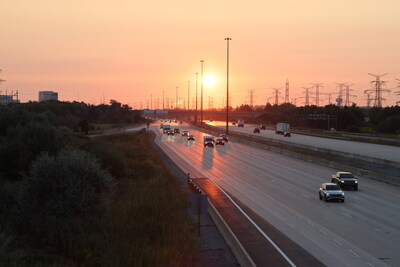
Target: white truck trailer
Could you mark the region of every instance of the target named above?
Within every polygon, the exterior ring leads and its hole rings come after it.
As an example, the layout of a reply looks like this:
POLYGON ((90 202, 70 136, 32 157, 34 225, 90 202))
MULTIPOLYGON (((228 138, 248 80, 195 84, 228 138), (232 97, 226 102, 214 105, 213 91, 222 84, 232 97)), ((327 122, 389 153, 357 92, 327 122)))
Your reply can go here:
POLYGON ((238 120, 238 124, 237 122, 238 127, 244 127, 244 120, 238 120))
POLYGON ((286 132, 290 132, 290 124, 284 123, 277 123, 275 133, 278 134, 282 134, 282 135, 286 132))

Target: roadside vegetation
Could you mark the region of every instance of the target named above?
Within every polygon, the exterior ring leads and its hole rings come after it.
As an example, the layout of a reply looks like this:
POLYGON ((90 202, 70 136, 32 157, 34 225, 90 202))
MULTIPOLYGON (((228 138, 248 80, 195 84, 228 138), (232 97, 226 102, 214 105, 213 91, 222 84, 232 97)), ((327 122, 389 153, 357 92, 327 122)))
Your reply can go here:
POLYGON ((80 103, 54 102, 20 104, 0 107, 0 266, 186 266, 196 257, 197 246, 192 236, 189 219, 186 210, 188 204, 179 186, 164 168, 152 147, 151 135, 136 133, 90 138, 81 134, 84 129, 82 121, 88 126, 98 123, 114 124, 140 122, 141 118, 128 107, 114 101, 110 105, 92 106, 80 103))

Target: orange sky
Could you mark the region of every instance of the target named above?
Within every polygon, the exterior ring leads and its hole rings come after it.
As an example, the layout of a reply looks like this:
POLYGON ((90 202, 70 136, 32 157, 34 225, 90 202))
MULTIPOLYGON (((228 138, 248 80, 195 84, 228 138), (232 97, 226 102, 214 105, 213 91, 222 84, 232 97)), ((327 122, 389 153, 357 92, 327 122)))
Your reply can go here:
MULTIPOLYGON (((230 48, 230 89, 233 106, 250 102, 249 90, 254 88, 254 104, 265 104, 273 94, 271 87, 282 87, 281 96, 283 101, 285 81, 290 78, 290 99, 304 96, 302 87, 311 87, 310 83, 324 83, 321 92, 338 92, 335 82, 353 82, 352 100, 359 105, 366 105, 366 97, 362 91, 371 88, 369 82, 375 79, 367 73, 390 73, 382 79, 388 81, 386 88, 392 90, 392 94, 384 94, 384 105, 392 105, 400 99, 393 91, 398 91, 396 78, 400 79, 400 0, 384 0, 380 1, 362 0, 244 1, 212 0, 198 1, 183 0, 111 1, 101 0, 91 1, 17 0, 9 1, 1 0, 0 30, 0 78, 6 80, 0 87, 0 91, 18 90, 21 101, 38 100, 38 90, 53 90, 58 92, 60 100, 70 101, 78 100, 98 104, 103 96, 107 102, 111 99, 145 108, 153 96, 153 108, 162 106, 162 92, 175 101, 175 90, 178 85, 179 97, 187 98, 188 79, 191 81, 191 97, 194 96, 195 73, 200 71, 200 60, 204 58, 204 74, 216 75, 217 83, 213 88, 204 88, 205 106, 208 107, 208 96, 213 97, 213 107, 220 107, 226 92, 226 37, 231 37, 230 48)), ((322 105, 327 104, 327 96, 320 95, 322 105)), ((304 99, 298 98, 297 105, 304 103, 304 99)))

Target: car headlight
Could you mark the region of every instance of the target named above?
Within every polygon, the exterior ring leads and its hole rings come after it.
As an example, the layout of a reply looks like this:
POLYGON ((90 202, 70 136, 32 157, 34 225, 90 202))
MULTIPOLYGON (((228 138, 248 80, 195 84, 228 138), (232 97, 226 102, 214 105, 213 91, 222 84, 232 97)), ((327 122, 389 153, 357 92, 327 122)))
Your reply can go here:
POLYGON ((344 183, 343 179, 341 182, 342 183, 344 183))
POLYGON ((326 192, 326 196, 329 196, 331 194, 327 193, 326 192))
POLYGON ((358 180, 356 180, 355 183, 358 183, 358 180))

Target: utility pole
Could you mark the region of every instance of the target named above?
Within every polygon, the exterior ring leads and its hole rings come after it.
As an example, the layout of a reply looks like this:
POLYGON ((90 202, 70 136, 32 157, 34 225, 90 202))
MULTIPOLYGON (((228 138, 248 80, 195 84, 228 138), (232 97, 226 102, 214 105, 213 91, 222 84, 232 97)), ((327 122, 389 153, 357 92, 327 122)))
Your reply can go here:
POLYGON ((385 100, 387 100, 382 97, 382 93, 385 92, 389 92, 391 91, 387 89, 383 89, 382 86, 386 84, 386 81, 381 81, 380 78, 388 74, 389 73, 387 73, 380 75, 379 75, 368 73, 370 75, 376 78, 376 80, 374 81, 369 82, 374 85, 375 89, 366 90, 372 92, 374 91, 375 93, 374 103, 374 107, 382 107, 382 101, 385 100))
MULTIPOLYGON (((397 86, 397 88, 400 88, 400 79, 395 79, 398 81, 397 86)), ((395 93, 396 95, 400 95, 400 91, 396 91, 395 93)), ((397 101, 396 104, 400 104, 400 101, 397 101)))
POLYGON ((370 90, 365 90, 364 92, 367 96, 367 108, 370 108, 371 106, 371 100, 372 102, 371 93, 368 91, 370 90))
POLYGON ((289 103, 289 82, 288 78, 287 78, 285 86, 285 103, 289 103))
POLYGON ((254 89, 249 89, 250 97, 250 107, 254 108, 253 107, 254 105, 253 104, 253 95, 254 89))
POLYGON ((152 109, 152 94, 151 94, 150 107, 151 111, 152 109))
POLYGON ((230 134, 229 133, 229 128, 228 124, 229 116, 229 50, 229 41, 232 40, 230 37, 226 37, 228 38, 223 39, 227 41, 227 82, 226 99, 226 135, 230 134))
POLYGON ((275 105, 278 105, 279 99, 279 92, 280 94, 279 90, 283 88, 278 88, 270 87, 274 90, 275 96, 275 105))

